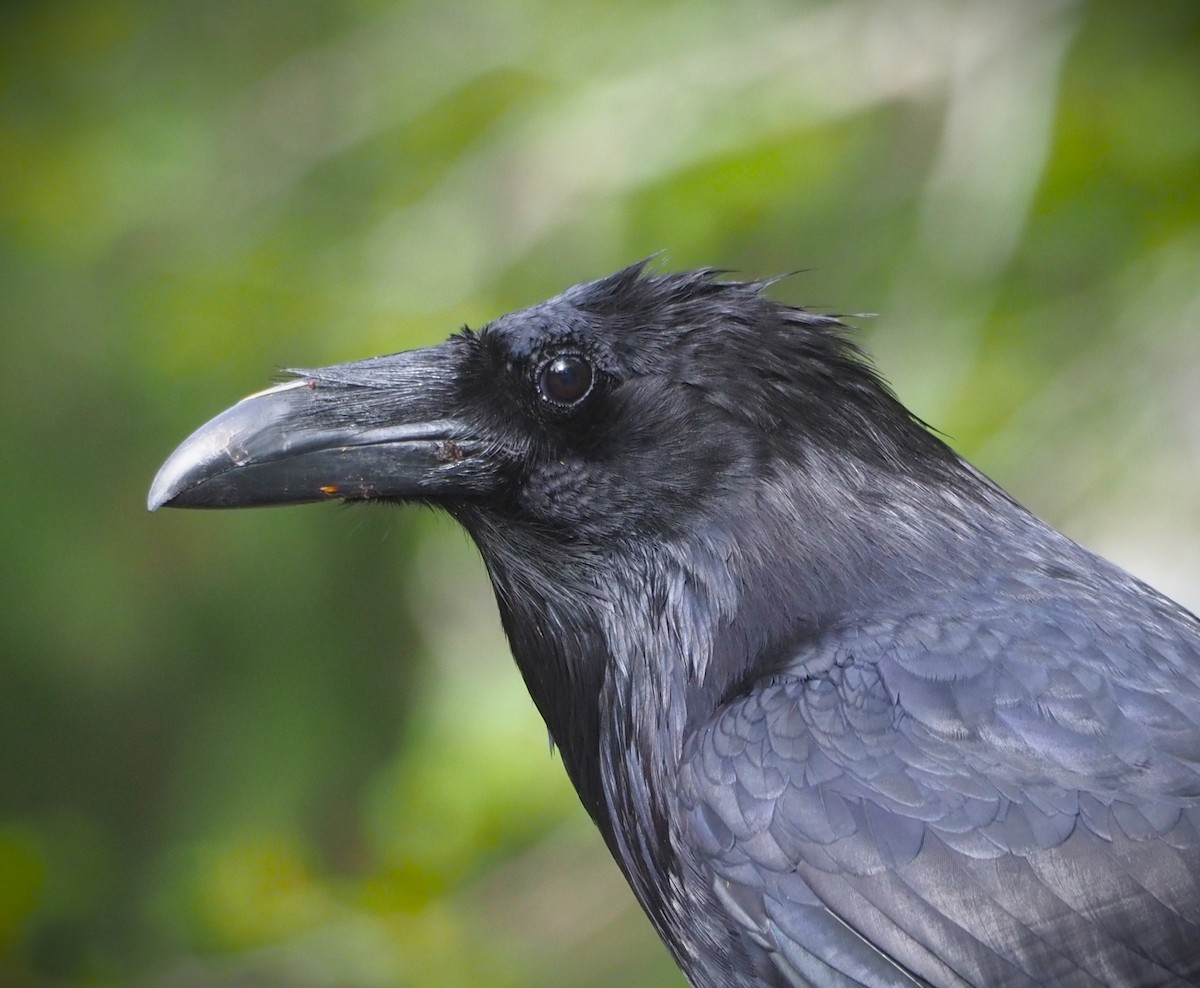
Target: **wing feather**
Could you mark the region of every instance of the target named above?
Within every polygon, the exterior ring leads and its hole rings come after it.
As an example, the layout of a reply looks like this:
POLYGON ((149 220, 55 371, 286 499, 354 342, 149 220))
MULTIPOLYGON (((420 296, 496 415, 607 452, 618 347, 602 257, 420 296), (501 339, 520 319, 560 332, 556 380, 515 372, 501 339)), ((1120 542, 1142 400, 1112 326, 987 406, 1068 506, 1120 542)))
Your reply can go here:
POLYGON ((794 662, 725 703, 685 745, 678 786, 684 820, 721 900, 797 985, 1179 986, 1200 984, 1200 732, 1189 679, 1174 693, 1166 687, 1185 660, 1200 668, 1177 641, 1121 640, 1100 655, 1086 629, 1067 619, 1027 638, 1003 632, 1004 622, 976 610, 879 622, 799 648, 794 662), (1154 651, 1141 672, 1137 653, 1154 651))

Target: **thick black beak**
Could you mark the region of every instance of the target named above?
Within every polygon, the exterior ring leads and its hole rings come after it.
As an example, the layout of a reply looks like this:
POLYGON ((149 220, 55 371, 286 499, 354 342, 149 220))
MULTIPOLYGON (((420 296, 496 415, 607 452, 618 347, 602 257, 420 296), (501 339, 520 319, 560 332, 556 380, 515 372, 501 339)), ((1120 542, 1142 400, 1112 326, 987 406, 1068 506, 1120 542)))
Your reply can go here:
POLYGON ((418 498, 486 493, 492 473, 481 444, 452 413, 457 352, 452 341, 434 347, 312 371, 294 371, 297 378, 244 399, 200 428, 179 446, 160 469, 149 491, 148 507, 239 507, 290 504, 333 499, 418 498))

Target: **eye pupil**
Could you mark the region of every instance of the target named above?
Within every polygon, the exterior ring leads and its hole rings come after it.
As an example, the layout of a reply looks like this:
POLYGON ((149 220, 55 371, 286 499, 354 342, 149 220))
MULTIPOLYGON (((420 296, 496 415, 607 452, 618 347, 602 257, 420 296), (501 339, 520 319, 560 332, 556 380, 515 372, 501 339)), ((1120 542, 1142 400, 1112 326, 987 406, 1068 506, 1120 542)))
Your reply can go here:
POLYGON ((593 381, 593 373, 590 364, 583 357, 576 354, 560 354, 547 362, 542 368, 539 377, 539 391, 544 398, 557 404, 570 405, 579 402, 590 392, 593 381))

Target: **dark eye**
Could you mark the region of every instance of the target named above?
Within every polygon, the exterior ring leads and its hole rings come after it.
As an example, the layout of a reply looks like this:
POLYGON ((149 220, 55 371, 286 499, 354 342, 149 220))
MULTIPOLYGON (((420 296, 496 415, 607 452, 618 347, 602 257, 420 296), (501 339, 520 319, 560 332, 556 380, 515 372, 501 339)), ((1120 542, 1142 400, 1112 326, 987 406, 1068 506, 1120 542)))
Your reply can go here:
POLYGON ((559 405, 573 405, 582 400, 591 390, 594 378, 592 368, 586 359, 576 354, 561 354, 552 358, 542 365, 538 378, 538 389, 544 399, 559 405))

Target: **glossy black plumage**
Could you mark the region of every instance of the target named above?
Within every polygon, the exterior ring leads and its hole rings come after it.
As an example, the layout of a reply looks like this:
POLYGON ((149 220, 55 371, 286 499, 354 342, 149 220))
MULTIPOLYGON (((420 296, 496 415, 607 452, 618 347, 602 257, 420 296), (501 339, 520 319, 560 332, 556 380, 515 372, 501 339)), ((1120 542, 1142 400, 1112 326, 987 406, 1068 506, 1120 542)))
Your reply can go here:
POLYGON ((877 378, 834 320, 771 302, 758 285, 722 281, 709 272, 649 276, 639 265, 426 350, 315 371, 234 407, 195 434, 162 468, 150 505, 223 506, 329 499, 420 499, 446 508, 472 533, 488 568, 514 655, 584 804, 658 931, 694 986, 1200 985, 1200 624, 1190 613, 1035 519, 915 421, 877 378))

